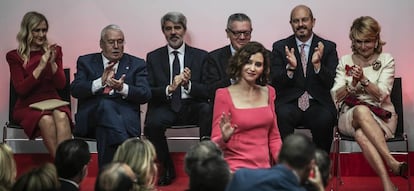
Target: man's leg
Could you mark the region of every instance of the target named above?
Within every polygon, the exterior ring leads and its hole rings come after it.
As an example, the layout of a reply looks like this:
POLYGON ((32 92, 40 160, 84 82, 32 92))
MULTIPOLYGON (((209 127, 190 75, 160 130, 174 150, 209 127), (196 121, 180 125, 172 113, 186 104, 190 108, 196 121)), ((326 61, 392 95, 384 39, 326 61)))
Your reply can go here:
POLYGON ((333 136, 333 128, 336 122, 335 115, 327 108, 317 102, 314 100, 309 104, 311 104, 307 111, 305 112, 304 123, 306 127, 310 129, 312 133, 313 141, 317 147, 324 150, 328 153, 330 153, 333 136))
POLYGON ((145 136, 151 141, 154 146, 156 150, 158 162, 162 165, 162 172, 160 168, 160 178, 157 183, 161 186, 171 184, 171 180, 175 178, 175 171, 172 160, 170 156, 168 145, 165 135, 166 128, 170 126, 175 123, 176 118, 176 114, 167 106, 162 106, 160 107, 148 107, 148 111, 146 117, 144 132, 145 136))
POLYGON ((292 103, 282 104, 278 105, 276 108, 277 121, 278 127, 282 140, 292 133, 294 133, 294 129, 301 123, 303 115, 303 112, 298 108, 297 103, 298 102, 290 102, 292 103))

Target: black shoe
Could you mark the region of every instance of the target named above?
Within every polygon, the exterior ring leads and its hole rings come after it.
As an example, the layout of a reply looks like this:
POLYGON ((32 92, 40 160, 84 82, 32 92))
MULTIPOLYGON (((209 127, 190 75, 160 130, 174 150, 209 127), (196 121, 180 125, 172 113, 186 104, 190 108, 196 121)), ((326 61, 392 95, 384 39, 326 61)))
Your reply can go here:
POLYGON ((172 167, 168 167, 164 169, 164 174, 160 176, 159 180, 158 181, 158 186, 166 186, 171 184, 172 182, 176 177, 175 170, 173 166, 172 167))

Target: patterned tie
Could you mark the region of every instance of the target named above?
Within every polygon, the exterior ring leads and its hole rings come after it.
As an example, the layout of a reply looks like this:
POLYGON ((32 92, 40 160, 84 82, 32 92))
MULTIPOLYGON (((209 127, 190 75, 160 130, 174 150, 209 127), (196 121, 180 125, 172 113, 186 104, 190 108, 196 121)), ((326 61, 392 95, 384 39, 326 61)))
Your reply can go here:
MULTIPOLYGON (((171 102, 171 107, 173 111, 177 112, 180 110, 181 106, 181 87, 177 87, 177 88, 174 93, 173 91, 171 102)), ((173 51, 174 56, 173 65, 172 79, 173 81, 175 76, 180 74, 180 64, 178 56, 179 51, 173 51)))
MULTIPOLYGON (((309 95, 307 91, 305 91, 304 94, 300 95, 302 96, 298 98, 298 106, 302 111, 306 111, 309 107, 309 95)), ((306 78, 307 60, 305 51, 304 47, 305 49, 306 44, 301 44, 300 47, 301 47, 301 51, 300 53, 302 65, 303 70, 305 78, 306 78)))

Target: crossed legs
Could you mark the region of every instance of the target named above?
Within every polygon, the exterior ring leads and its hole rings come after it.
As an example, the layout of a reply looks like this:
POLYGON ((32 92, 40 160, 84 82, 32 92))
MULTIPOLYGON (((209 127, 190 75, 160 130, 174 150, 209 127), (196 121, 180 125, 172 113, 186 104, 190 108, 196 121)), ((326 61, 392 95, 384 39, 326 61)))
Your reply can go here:
POLYGON ((50 154, 53 158, 55 157, 55 153, 58 145, 65 140, 70 139, 72 135, 68 116, 67 117, 66 113, 58 110, 54 110, 51 115, 43 115, 40 120, 39 119, 38 125, 40 129, 40 133, 43 139, 43 141, 46 147, 50 154))
POLYGON ((393 184, 391 181, 383 161, 384 160, 389 168, 395 173, 399 171, 399 167, 401 163, 399 162, 391 155, 385 140, 384 134, 378 124, 373 117, 369 109, 365 106, 355 106, 353 113, 353 120, 352 124, 355 129, 355 138, 362 150, 364 156, 374 171, 378 174, 381 179, 383 184, 384 190, 396 190, 393 184))

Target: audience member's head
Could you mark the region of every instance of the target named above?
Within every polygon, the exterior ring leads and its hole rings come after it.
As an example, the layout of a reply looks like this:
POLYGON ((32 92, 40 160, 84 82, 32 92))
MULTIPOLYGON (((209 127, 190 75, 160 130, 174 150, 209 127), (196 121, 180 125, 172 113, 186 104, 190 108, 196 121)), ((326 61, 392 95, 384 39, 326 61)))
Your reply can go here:
POLYGON ((134 173, 130 167, 126 164, 124 163, 120 163, 114 162, 106 165, 101 169, 96 180, 95 187, 95 191, 127 191, 134 190, 132 191, 139 190, 135 187, 136 177, 134 173))
POLYGON ((209 140, 204 140, 206 141, 202 141, 196 145, 192 146, 190 150, 186 153, 185 158, 185 170, 187 174, 189 174, 189 170, 194 166, 195 166, 198 161, 200 161, 213 157, 223 157, 222 154, 223 156, 221 149, 213 142, 209 140))
POLYGON ((108 60, 113 61, 119 61, 122 57, 124 53, 124 49, 125 39, 123 32, 119 26, 114 24, 110 24, 103 28, 101 32, 100 43, 100 48, 102 49, 102 53, 108 60))
POLYGON ((27 172, 17 179, 17 180, 12 189, 12 191, 55 191, 59 190, 60 186, 55 166, 53 164, 47 163, 39 167, 34 168, 27 172))
POLYGON ((229 77, 236 80, 241 78, 242 72, 243 67, 248 64, 256 64, 254 63, 250 63, 251 56, 256 54, 258 53, 262 54, 263 58, 264 58, 263 63, 263 68, 264 68, 263 72, 257 80, 257 84, 261 85, 265 85, 267 84, 269 80, 270 68, 270 60, 268 51, 261 43, 253 41, 251 41, 242 47, 236 52, 234 56, 232 56, 229 62, 228 71, 229 77))
POLYGON ((113 162, 118 162, 125 163, 131 167, 137 177, 137 183, 140 189, 152 188, 154 186, 157 170, 155 162, 156 155, 155 148, 149 140, 143 139, 133 138, 129 138, 131 139, 126 140, 123 144, 119 146, 113 158, 113 162))
MULTIPOLYGON (((318 167, 322 182, 324 188, 325 187, 326 187, 329 181, 331 175, 330 173, 331 165, 331 161, 329 155, 324 150, 320 149, 316 149, 315 154, 315 162, 318 167)), ((307 181, 305 185, 304 185, 307 190, 310 191, 314 191, 318 190, 317 185, 312 184, 310 181, 307 181)))
POLYGON ((16 174, 16 165, 11 148, 6 144, 4 143, 0 143, 0 190, 3 189, 10 190, 12 187, 15 180, 16 174))
POLYGON ((71 180, 79 184, 87 174, 88 164, 90 160, 90 153, 88 144, 84 141, 80 139, 70 139, 61 143, 58 147, 56 153, 55 161, 55 165, 57 170, 58 176, 62 178, 71 180))
POLYGON ((279 154, 279 163, 286 165, 295 171, 300 178, 302 183, 303 183, 307 180, 312 169, 313 169, 315 157, 315 152, 316 148, 314 144, 309 137, 299 133, 295 133, 297 134, 292 134, 285 138, 281 150, 279 154))
POLYGON ((224 159, 221 151, 216 145, 216 144, 208 140, 206 140, 192 147, 185 157, 185 170, 188 175, 190 179, 189 186, 189 191, 208 191, 212 190, 217 191, 224 191, 230 179, 231 175, 230 170, 228 165, 224 159))

